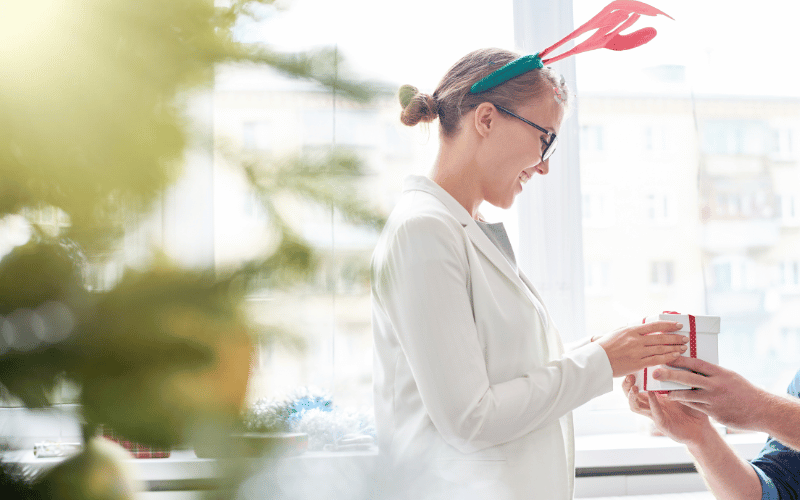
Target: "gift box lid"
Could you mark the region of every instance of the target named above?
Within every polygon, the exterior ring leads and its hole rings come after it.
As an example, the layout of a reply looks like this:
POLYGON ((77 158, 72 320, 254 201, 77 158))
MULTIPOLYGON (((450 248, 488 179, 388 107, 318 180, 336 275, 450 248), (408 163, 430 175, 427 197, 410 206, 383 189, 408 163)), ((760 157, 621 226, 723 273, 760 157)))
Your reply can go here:
MULTIPOLYGON (((720 334, 720 316, 711 316, 693 315, 695 319, 695 331, 698 333, 711 333, 720 334)), ((690 326, 689 315, 685 314, 661 314, 646 318, 646 322, 650 322, 658 320, 669 321, 676 321, 682 323, 683 326, 680 332, 690 332, 690 326)))

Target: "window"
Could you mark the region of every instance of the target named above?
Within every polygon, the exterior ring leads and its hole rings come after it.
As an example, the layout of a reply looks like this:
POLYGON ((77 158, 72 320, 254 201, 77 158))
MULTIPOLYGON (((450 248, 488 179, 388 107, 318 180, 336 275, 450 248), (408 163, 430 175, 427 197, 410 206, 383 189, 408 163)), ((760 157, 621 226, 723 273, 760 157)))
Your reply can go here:
POLYGON ((732 266, 730 262, 721 262, 713 265, 714 273, 714 282, 717 289, 725 291, 732 289, 732 266))
POLYGON ((269 122, 262 121, 244 122, 242 128, 242 147, 246 150, 272 150, 274 133, 269 122))
POLYGON ((658 261, 656 262, 652 262, 650 268, 650 282, 653 287, 665 287, 673 285, 674 279, 673 262, 669 261, 658 261))
POLYGON ((717 193, 716 199, 717 215, 724 216, 738 216, 741 211, 741 197, 736 193, 717 193))
POLYGON ((787 291, 800 291, 800 261, 794 260, 789 260, 779 263, 779 273, 780 285, 787 291))
POLYGON ((582 196, 583 223, 585 227, 611 227, 614 223, 614 200, 613 191, 610 187, 602 186, 587 188, 588 192, 584 192, 582 196))
POLYGON ((771 152, 774 159, 788 161, 795 159, 795 139, 794 130, 788 126, 772 129, 772 148, 771 152))
MULTIPOLYGON (((739 256, 729 255, 715 258, 712 264, 714 279, 714 288, 718 291, 741 291, 756 289, 756 275, 755 270, 757 267, 753 260, 739 256)), ((769 283, 764 283, 759 286, 767 286, 769 283)))
POLYGON ((603 133, 603 128, 599 125, 582 125, 580 129, 580 142, 582 150, 588 152, 599 152, 604 150, 603 133))
POLYGON ((769 150, 768 129, 765 123, 758 121, 752 121, 736 119, 721 120, 717 119, 711 119, 704 122, 703 129, 703 141, 704 151, 710 154, 727 155, 765 155, 769 150))
MULTIPOLYGON (((262 20, 249 34, 269 44, 276 40, 284 50, 307 49, 312 31, 321 46, 334 50, 348 63, 341 66, 340 74, 384 83, 392 90, 367 103, 354 102, 324 89, 252 67, 231 66, 219 69, 214 97, 215 140, 220 144, 241 143, 243 157, 290 157, 298 154, 318 157, 336 146, 354 153, 363 164, 367 174, 357 181, 362 202, 389 212, 401 189, 405 175, 427 173, 433 164, 438 147, 437 126, 409 128, 399 123, 399 107, 394 91, 406 82, 432 93, 443 73, 460 57, 479 46, 513 47, 511 0, 493 4, 491 9, 464 9, 454 1, 425 6, 427 15, 466 25, 490 20, 495 28, 476 38, 473 32, 451 37, 446 47, 431 51, 429 38, 410 39, 392 9, 372 9, 369 23, 352 13, 363 9, 350 0, 334 4, 318 0, 306 0, 301 10, 313 6, 314 15, 293 15, 294 6, 262 20), (390 39, 405 39, 403 45, 379 43, 390 39)), ((250 399, 278 398, 301 386, 314 386, 330 393, 336 406, 348 408, 372 408, 372 344, 369 273, 370 259, 378 234, 374 229, 351 223, 346 215, 328 206, 318 206, 287 196, 277 200, 290 226, 317 250, 320 265, 310 283, 289 291, 271 290, 265 281, 255 288, 248 301, 250 312, 265 329, 276 328, 285 333, 284 339, 263 338, 251 385, 250 399)), ((223 158, 218 158, 215 173, 215 218, 214 243, 217 261, 242 259, 250 248, 270 243, 270 213, 264 211, 258 198, 240 178, 223 173, 223 158)), ((511 211, 494 215, 514 220, 511 211)), ((512 236, 517 227, 508 227, 512 236)))
POLYGON ((783 226, 800 226, 800 195, 790 194, 782 194, 776 196, 776 202, 777 214, 783 226))
POLYGON ((780 330, 780 339, 779 341, 780 347, 777 351, 783 362, 794 362, 793 355, 795 353, 800 352, 800 327, 794 326, 789 327, 782 327, 780 330))
POLYGON ((647 125, 644 130, 644 148, 648 151, 662 151, 666 150, 668 144, 666 131, 663 126, 657 125, 647 125))
POLYGON ((585 290, 587 294, 601 295, 610 293, 611 289, 611 264, 607 261, 601 261, 597 262, 586 262, 585 267, 585 290))
MULTIPOLYGON (((571 320, 580 327, 563 329, 567 336, 608 331, 637 317, 668 308, 698 313, 729 314, 717 304, 732 304, 730 293, 753 308, 752 315, 729 321, 731 342, 722 346, 723 360, 734 355, 734 346, 754 344, 765 315, 758 294, 766 291, 751 276, 773 248, 741 248, 733 238, 730 248, 709 248, 702 238, 718 220, 699 221, 697 201, 705 198, 717 213, 732 217, 750 213, 777 188, 759 194, 740 189, 710 190, 717 179, 749 184, 749 173, 726 167, 745 156, 763 156, 756 168, 772 173, 771 152, 794 151, 793 124, 800 116, 798 100, 781 98, 746 101, 730 88, 725 98, 709 92, 717 87, 691 88, 684 77, 696 69, 692 59, 666 71, 643 71, 655 61, 682 52, 671 20, 652 19, 660 36, 642 49, 618 57, 603 50, 569 60, 581 68, 579 75, 566 63, 556 65, 579 96, 576 113, 565 122, 550 174, 529 184, 514 209, 491 218, 505 221, 519 254, 548 256, 542 269, 525 269, 548 294, 544 299, 560 326, 571 320), (710 171, 709 157, 727 155, 721 169, 710 171), (773 121, 778 113, 789 116, 786 126, 773 121), (756 262, 750 268, 735 256, 756 262), (544 210, 529 210, 541 200, 544 210)), ((264 341, 249 397, 279 397, 298 386, 315 385, 330 391, 338 405, 368 408, 372 397, 368 263, 377 233, 354 225, 329 207, 306 206, 292 199, 281 199, 291 222, 321 253, 319 273, 310 285, 283 294, 263 286, 250 297, 250 310, 265 327, 276 326, 287 332, 285 342, 264 341)), ((396 96, 386 95, 369 104, 352 103, 307 84, 249 68, 221 68, 213 98, 215 141, 237 143, 245 154, 315 153, 336 144, 355 150, 370 172, 362 181, 361 193, 386 211, 391 210, 405 174, 427 172, 435 159, 438 138, 435 127, 408 129, 399 124, 396 96)), ((427 19, 449 19, 448 26, 468 26, 477 23, 497 29, 476 35, 474 31, 450 32, 447 43, 431 51, 429 38, 410 39, 393 11, 376 10, 368 27, 345 5, 315 0, 315 19, 270 16, 256 32, 267 44, 279 39, 284 49, 313 45, 336 46, 356 74, 398 86, 409 82, 430 93, 443 73, 459 56, 479 46, 514 47, 514 2, 507 0, 479 10, 462 8, 454 1, 426 4, 427 19), (363 40, 404 39, 404 44, 366 44, 363 40)), ((224 159, 215 155, 212 168, 205 170, 212 188, 197 180, 195 204, 182 205, 180 219, 166 212, 157 229, 168 240, 189 235, 205 253, 197 257, 219 263, 245 258, 247 249, 269 244, 268 216, 242 180, 224 173, 224 159)), ((616 393, 592 405, 597 412, 618 412, 607 419, 577 411, 576 423, 583 433, 623 432, 637 429, 634 419, 616 393)), ((596 1, 574 0, 574 19, 585 20, 597 13, 596 1)), ((797 202, 787 194, 780 197, 782 221, 797 218, 797 202)), ((115 278, 117 270, 99 265, 94 271, 98 288, 115 278)), ((783 264, 781 287, 792 284, 794 267, 783 264)), ((794 247, 789 235, 782 234, 776 246, 794 247)), ((726 366, 754 374, 735 359, 726 366)), ((772 388, 786 383, 759 375, 772 388)), ((743 227, 723 227, 730 234, 744 233, 743 227)), ((539 40, 525 40, 526 51, 539 40)), ((516 29, 523 38, 522 18, 516 29)), ((784 161, 782 168, 797 169, 784 161)))
MULTIPOLYGON (((586 328, 593 333, 604 332, 661 309, 721 316, 720 363, 767 388, 782 393, 800 364, 800 355, 775 354, 761 346, 790 342, 797 315, 798 269, 800 212, 796 133, 800 119, 800 94, 788 70, 776 69, 795 86, 763 85, 755 79, 741 78, 732 61, 757 51, 726 28, 710 39, 700 26, 677 30, 670 20, 649 19, 659 33, 652 42, 619 58, 599 57, 597 53, 575 57, 580 135, 580 189, 583 215, 580 239, 583 246, 586 328), (602 227, 593 222, 599 203, 593 198, 600 186, 614 185, 615 225, 602 227), (596 262, 605 260, 613 271, 608 296, 591 292, 598 274, 596 262), (691 51, 703 45, 703 56, 681 60, 682 71, 672 71, 677 47, 691 51), (602 148, 603 164, 587 152, 602 148)), ((639 421, 630 421, 625 398, 610 396, 601 403, 592 401, 575 414, 578 434, 634 431, 647 428, 639 421)), ((673 16, 697 17, 692 2, 678 1, 658 7, 673 16)), ((775 33, 779 27, 792 30, 790 21, 757 14, 779 44, 790 39, 775 33)), ((589 19, 598 5, 590 0, 573 0, 575 20, 589 19)), ((763 60, 771 69, 784 67, 778 55, 763 60)), ((725 5, 716 0, 704 5, 713 10, 725 5)), ((777 2, 775 6, 790 9, 791 2, 777 2)))
POLYGON ((645 195, 645 216, 648 222, 655 224, 670 224, 674 222, 674 215, 672 198, 668 194, 661 192, 652 192, 645 195))
MULTIPOLYGON (((334 110, 329 108, 317 109, 301 109, 302 119, 302 142, 305 147, 323 146, 328 147, 334 145, 334 110)), ((308 102, 306 106, 313 106, 312 102, 308 102)))

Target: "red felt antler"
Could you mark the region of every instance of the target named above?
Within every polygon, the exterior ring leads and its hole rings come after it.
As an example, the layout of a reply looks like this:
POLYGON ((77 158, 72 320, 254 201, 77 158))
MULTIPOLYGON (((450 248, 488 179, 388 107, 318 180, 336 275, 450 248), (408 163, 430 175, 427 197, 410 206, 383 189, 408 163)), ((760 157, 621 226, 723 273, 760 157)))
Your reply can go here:
POLYGON ((635 23, 641 15, 656 16, 661 14, 672 19, 669 15, 645 3, 633 0, 615 0, 609 4, 594 17, 566 37, 539 53, 543 63, 547 64, 579 53, 602 48, 620 51, 637 47, 648 42, 656 36, 656 30, 650 26, 626 35, 619 34, 635 23), (563 44, 591 30, 598 30, 586 40, 572 49, 557 56, 545 59, 546 55, 563 44))

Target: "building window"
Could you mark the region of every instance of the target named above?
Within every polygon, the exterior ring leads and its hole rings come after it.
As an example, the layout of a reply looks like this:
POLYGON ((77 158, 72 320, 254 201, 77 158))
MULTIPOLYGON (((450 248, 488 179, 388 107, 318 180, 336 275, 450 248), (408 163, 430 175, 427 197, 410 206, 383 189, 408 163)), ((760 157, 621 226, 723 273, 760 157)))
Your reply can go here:
POLYGON ((651 285, 657 287, 662 287, 671 286, 674 282, 674 266, 672 261, 655 261, 651 263, 651 285))
POLYGON ((731 290, 732 286, 731 267, 731 262, 723 262, 715 264, 713 267, 714 273, 715 288, 720 291, 724 291, 731 290))
POLYGON ((316 147, 333 145, 349 147, 366 148, 384 148, 384 139, 376 110, 338 110, 334 113, 330 110, 303 110, 303 146, 312 149, 316 147))
POLYGON ((754 289, 756 275, 754 262, 745 257, 734 255, 717 257, 712 264, 714 279, 714 289, 721 292, 730 291, 734 291, 739 292, 754 289))
POLYGON ((739 120, 708 120, 703 125, 703 151, 710 154, 731 155, 764 155, 768 150, 767 125, 759 121, 739 120))
POLYGON ((741 211, 741 200, 738 194, 734 193, 717 193, 716 198, 716 212, 718 216, 727 217, 738 217, 741 211))
POLYGON ((248 150, 258 150, 265 151, 273 148, 271 125, 268 122, 260 121, 243 122, 242 129, 242 141, 243 149, 248 150))
POLYGON ((582 125, 580 128, 580 144, 581 150, 589 152, 604 151, 603 128, 599 125, 582 125))
POLYGON ((302 112, 302 143, 305 148, 322 146, 329 147, 334 144, 334 113, 332 109, 304 109, 302 112))
POLYGON ((665 151, 667 148, 666 132, 662 126, 651 125, 644 128, 644 146, 646 151, 665 151))
POLYGON ((782 225, 787 226, 800 226, 800 196, 796 195, 789 195, 785 194, 776 196, 776 208, 782 225))
POLYGON ((779 264, 779 277, 781 286, 787 289, 793 289, 800 288, 800 261, 794 260, 787 261, 784 261, 779 264))
POLYGON ((610 285, 611 265, 609 261, 602 261, 600 262, 586 262, 585 273, 585 293, 595 295, 610 293, 611 289, 610 285))
POLYGON ((582 218, 584 227, 603 228, 611 227, 614 223, 614 208, 613 203, 614 199, 613 194, 609 188, 593 187, 585 190, 582 196, 582 218))
POLYGON ((796 361, 796 353, 800 351, 800 328, 796 327, 782 327, 780 333, 779 344, 779 349, 777 349, 777 354, 782 361, 791 363, 796 361))
POLYGON ((664 193, 652 192, 646 195, 645 204, 646 217, 649 222, 656 224, 670 224, 674 222, 673 203, 670 195, 664 193))
POLYGON ((794 134, 792 129, 787 127, 772 130, 772 150, 773 158, 779 160, 789 160, 794 159, 794 134))

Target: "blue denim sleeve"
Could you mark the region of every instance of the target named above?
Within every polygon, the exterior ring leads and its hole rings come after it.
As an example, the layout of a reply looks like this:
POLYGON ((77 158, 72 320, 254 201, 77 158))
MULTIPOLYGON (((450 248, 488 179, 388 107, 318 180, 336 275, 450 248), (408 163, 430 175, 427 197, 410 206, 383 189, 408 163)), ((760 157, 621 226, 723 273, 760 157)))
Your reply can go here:
MULTIPOLYGON (((790 449, 770 436, 759 455, 751 463, 757 473, 762 486, 762 500, 788 500, 800 498, 800 452, 790 449)), ((800 372, 799 370, 788 389, 789 394, 800 398, 800 372)))

